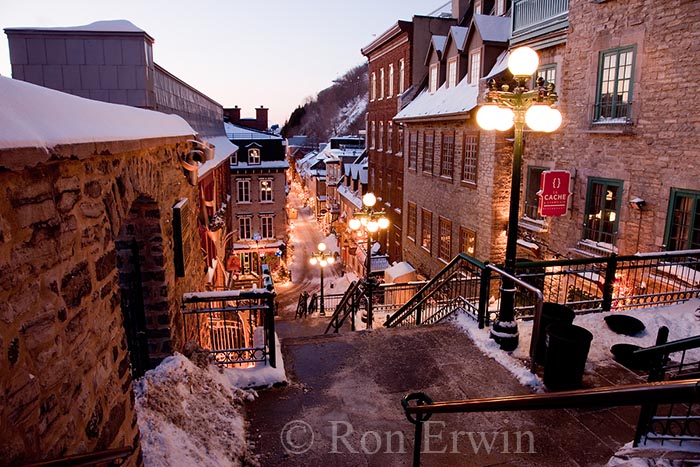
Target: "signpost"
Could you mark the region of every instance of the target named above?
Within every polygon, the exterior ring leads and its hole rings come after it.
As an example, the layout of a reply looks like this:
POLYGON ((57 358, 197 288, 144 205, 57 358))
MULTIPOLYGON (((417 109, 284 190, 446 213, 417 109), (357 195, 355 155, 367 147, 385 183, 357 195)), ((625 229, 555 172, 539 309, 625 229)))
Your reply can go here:
POLYGON ((538 209, 538 213, 544 217, 551 217, 562 216, 566 214, 568 210, 569 199, 571 195, 570 185, 571 177, 570 172, 561 170, 552 170, 542 172, 540 183, 540 189, 537 193, 539 198, 538 209))

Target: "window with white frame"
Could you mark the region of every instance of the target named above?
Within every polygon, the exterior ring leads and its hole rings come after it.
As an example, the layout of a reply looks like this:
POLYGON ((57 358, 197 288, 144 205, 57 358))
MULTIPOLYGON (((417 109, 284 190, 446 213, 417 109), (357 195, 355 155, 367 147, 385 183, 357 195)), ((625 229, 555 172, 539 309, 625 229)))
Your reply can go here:
POLYGON ((506 0, 497 0, 496 5, 496 16, 501 16, 505 14, 506 12, 506 0))
POLYGON ((389 121, 391 122, 388 122, 387 137, 387 141, 386 148, 388 153, 392 153, 393 151, 393 122, 389 121))
POLYGON ((541 77, 548 83, 556 84, 556 71, 557 67, 556 64, 549 64, 540 67, 537 71, 535 75, 535 85, 537 79, 541 77))
POLYGON ((474 4, 474 14, 482 14, 482 5, 481 0, 476 0, 474 4))
POLYGON ((370 148, 373 149, 375 148, 376 136, 376 130, 375 121, 372 121, 371 123, 370 142, 371 140, 370 148))
POLYGON ((449 59, 447 63, 447 76, 448 74, 447 83, 447 87, 450 88, 457 86, 457 57, 452 57, 454 58, 449 59))
POLYGON ((399 94, 403 93, 405 89, 405 70, 404 59, 400 59, 399 62, 399 94))
POLYGON ((272 202, 273 200, 272 179, 260 179, 260 202, 272 202))
POLYGON ((383 151, 384 133, 384 122, 380 120, 379 124, 378 145, 378 149, 379 151, 383 151))
POLYGON ((384 98, 385 80, 385 75, 384 68, 380 68, 380 74, 379 95, 379 99, 383 99, 384 98))
POLYGON ((429 83, 429 92, 433 93, 437 90, 438 86, 438 64, 432 64, 431 66, 430 64, 429 83))
POLYGON ((258 148, 250 148, 248 151, 248 164, 252 165, 256 165, 261 163, 260 155, 260 149, 258 148))
POLYGON ((252 220, 250 216, 242 216, 238 218, 239 230, 239 239, 244 240, 248 240, 252 238, 251 222, 252 220))
POLYGON ((270 239, 274 238, 274 230, 273 215, 261 215, 261 234, 263 239, 270 239))
POLYGON ((393 96, 394 80, 394 66, 393 64, 389 64, 388 90, 387 97, 389 98, 393 96))
POLYGON ((237 179, 237 203, 248 203, 251 201, 250 196, 250 179, 237 179))
POLYGON ((477 49, 470 52, 469 56, 470 64, 469 80, 469 84, 478 84, 480 76, 481 64, 481 51, 477 49))
POLYGON ((373 101, 376 99, 376 74, 373 72, 371 75, 371 93, 370 100, 373 101))
POLYGON ((230 155, 230 164, 233 165, 237 165, 238 163, 238 152, 236 151, 230 155))

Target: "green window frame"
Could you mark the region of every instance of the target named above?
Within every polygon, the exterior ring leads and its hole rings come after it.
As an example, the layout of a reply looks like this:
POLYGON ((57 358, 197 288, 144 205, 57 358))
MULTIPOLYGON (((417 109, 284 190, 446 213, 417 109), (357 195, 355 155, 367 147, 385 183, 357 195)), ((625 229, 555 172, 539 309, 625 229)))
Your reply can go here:
POLYGON ((623 182, 619 180, 598 178, 591 177, 588 182, 588 186, 584 222, 583 239, 608 244, 614 246, 618 231, 621 202, 623 190, 623 182))
POLYGON ((634 45, 609 50, 601 52, 599 58, 598 81, 596 94, 595 121, 602 123, 630 123, 631 114, 636 48, 634 45))
POLYGON ((687 190, 671 188, 664 241, 665 249, 669 251, 692 249, 700 249, 700 191, 687 190))
POLYGON ((534 78, 533 88, 536 83, 538 78, 543 77, 546 83, 550 83, 556 85, 557 64, 548 64, 540 67, 536 72, 534 78))
POLYGON ((529 166, 527 169, 527 181, 524 211, 524 215, 530 219, 537 220, 544 220, 544 217, 540 216, 538 211, 539 205, 539 197, 536 195, 540 188, 541 175, 544 171, 549 170, 548 168, 536 166, 529 166))

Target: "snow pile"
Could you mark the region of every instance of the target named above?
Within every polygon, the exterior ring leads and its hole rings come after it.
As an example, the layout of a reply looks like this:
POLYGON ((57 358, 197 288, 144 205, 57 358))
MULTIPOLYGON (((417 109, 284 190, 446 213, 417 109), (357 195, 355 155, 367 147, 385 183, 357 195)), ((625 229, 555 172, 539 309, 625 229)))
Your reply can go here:
POLYGON ((134 388, 144 465, 148 467, 191 466, 196 465, 201 467, 236 466, 255 463, 248 455, 242 406, 245 400, 252 400, 254 393, 236 388, 218 368, 204 360, 199 367, 179 353, 175 355, 167 358, 156 368, 134 383, 134 388))
MULTIPOLYGON (((232 386, 239 388, 260 388, 273 386, 287 381, 282 356, 280 340, 275 335, 276 347, 276 367, 274 368, 264 362, 256 362, 252 367, 246 368, 227 368, 223 370, 224 375, 232 386)), ((263 334, 264 330, 261 326, 255 329, 254 340, 254 348, 263 340, 263 334)))
POLYGON ((605 467, 684 467, 692 465, 698 465, 700 462, 694 461, 684 460, 683 457, 689 457, 679 453, 698 452, 693 449, 692 444, 687 444, 682 447, 666 442, 663 445, 658 442, 648 441, 645 445, 634 448, 633 443, 630 442, 621 447, 610 459, 605 467))

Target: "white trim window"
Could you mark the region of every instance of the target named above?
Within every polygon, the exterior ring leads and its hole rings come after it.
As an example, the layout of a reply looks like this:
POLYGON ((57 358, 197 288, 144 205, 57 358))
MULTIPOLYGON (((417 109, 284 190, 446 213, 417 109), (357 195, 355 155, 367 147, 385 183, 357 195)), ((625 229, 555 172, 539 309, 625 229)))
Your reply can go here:
POLYGON ((447 65, 447 88, 454 88, 457 84, 457 57, 453 57, 448 60, 447 65))
POLYGON ((399 62, 399 87, 398 91, 400 95, 403 93, 405 89, 405 64, 404 59, 400 59, 399 62))
POLYGON ((260 202, 273 202, 274 200, 273 198, 272 179, 267 178, 265 179, 260 179, 260 202))
POLYGON ((379 125, 378 146, 378 151, 383 151, 384 141, 384 122, 380 120, 379 125))
POLYGON ((370 148, 373 149, 376 147, 376 126, 375 121, 371 121, 371 130, 370 135, 371 143, 370 148))
POLYGON ((384 98, 385 78, 385 73, 384 68, 380 68, 380 80, 379 93, 379 97, 378 99, 380 100, 384 98))
POLYGON ((438 63, 430 65, 429 76, 429 92, 432 93, 436 92, 438 85, 438 63))
POLYGON ((481 66, 481 49, 476 49, 471 51, 469 55, 470 66, 469 79, 469 84, 478 84, 480 76, 481 66))
POLYGON ((250 194, 250 179, 237 179, 237 203, 251 203, 250 194))
POLYGON ((389 64, 388 89, 387 98, 391 98, 393 96, 394 86, 394 66, 393 64, 389 64))
POLYGON ((376 79, 376 74, 374 71, 371 75, 371 93, 370 100, 373 101, 376 99, 376 88, 377 84, 376 79))
POLYGON ((260 150, 259 148, 250 148, 248 151, 248 164, 251 165, 258 165, 261 163, 260 150))
POLYGON ((251 220, 251 216, 242 216, 238 218, 239 224, 239 239, 244 240, 248 240, 252 238, 251 220))
POLYGON ((274 224, 273 219, 274 219, 273 215, 261 215, 261 230, 263 239, 274 239, 274 224))
POLYGON ((393 151, 393 122, 389 120, 388 124, 387 133, 387 153, 392 153, 393 151))

